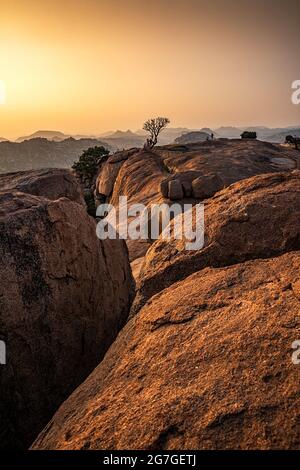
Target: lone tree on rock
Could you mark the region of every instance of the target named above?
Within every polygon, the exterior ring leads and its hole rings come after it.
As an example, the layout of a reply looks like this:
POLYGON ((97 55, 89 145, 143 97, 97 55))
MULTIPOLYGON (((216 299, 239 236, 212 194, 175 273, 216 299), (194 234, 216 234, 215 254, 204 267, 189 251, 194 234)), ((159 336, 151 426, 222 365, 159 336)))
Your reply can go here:
POLYGON ((143 128, 143 130, 147 131, 150 135, 150 136, 144 146, 144 148, 152 148, 157 144, 157 140, 158 136, 163 129, 170 123, 169 119, 165 117, 159 117, 155 118, 149 119, 144 123, 143 128))

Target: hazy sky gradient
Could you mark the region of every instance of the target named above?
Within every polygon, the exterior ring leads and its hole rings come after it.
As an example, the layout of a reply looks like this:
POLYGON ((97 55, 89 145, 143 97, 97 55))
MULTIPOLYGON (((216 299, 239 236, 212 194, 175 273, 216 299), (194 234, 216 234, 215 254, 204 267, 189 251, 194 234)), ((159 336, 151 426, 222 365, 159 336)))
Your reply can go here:
POLYGON ((6 82, 7 104, 0 106, 0 136, 11 138, 40 129, 61 130, 70 133, 99 133, 112 129, 138 129, 147 117, 158 115, 169 116, 172 127, 181 125, 197 128, 204 126, 235 125, 261 125, 278 126, 300 124, 300 107, 291 104, 291 82, 300 78, 300 0, 273 1, 263 0, 160 1, 68 0, 63 1, 0 0, 0 78, 6 82))

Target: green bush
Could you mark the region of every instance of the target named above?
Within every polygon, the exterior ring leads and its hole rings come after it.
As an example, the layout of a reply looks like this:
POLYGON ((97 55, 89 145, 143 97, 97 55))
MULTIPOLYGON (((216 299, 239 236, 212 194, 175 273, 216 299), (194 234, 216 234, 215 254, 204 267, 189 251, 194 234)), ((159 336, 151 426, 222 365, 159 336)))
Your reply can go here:
POLYGON ((105 147, 101 146, 92 147, 85 150, 79 158, 79 161, 75 162, 72 167, 74 170, 82 176, 91 179, 95 176, 98 170, 99 164, 100 166, 101 161, 109 155, 109 150, 105 149, 105 147))

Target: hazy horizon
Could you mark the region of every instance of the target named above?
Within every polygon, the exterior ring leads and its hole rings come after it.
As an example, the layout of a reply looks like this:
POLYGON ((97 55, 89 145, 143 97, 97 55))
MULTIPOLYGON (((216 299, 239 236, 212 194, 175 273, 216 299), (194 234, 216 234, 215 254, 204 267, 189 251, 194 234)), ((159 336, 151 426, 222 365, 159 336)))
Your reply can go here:
POLYGON ((299 29, 299 1, 286 0, 284 10, 279 2, 268 0, 248 2, 228 0, 224 9, 224 2, 214 0, 209 3, 191 0, 174 0, 171 5, 163 0, 154 0, 150 6, 134 0, 125 1, 87 0, 84 4, 77 0, 67 0, 62 4, 56 0, 39 3, 32 0, 20 0, 1 5, 0 30, 0 78, 6 85, 6 102, 0 106, 0 136, 9 139, 31 134, 39 129, 60 130, 67 134, 99 134, 115 129, 138 130, 148 117, 162 115, 169 117, 172 127, 185 127, 192 128, 229 126, 242 127, 254 126, 281 127, 298 126, 300 121, 300 107, 291 103, 291 83, 300 78, 297 60, 300 54, 299 29))
MULTIPOLYGON (((118 131, 125 132, 130 131, 134 133, 142 130, 142 125, 138 128, 132 129, 127 128, 121 129, 116 128, 105 131, 95 132, 96 133, 86 132, 86 133, 78 131, 72 132, 67 132, 61 129, 36 129, 30 132, 18 135, 11 137, 0 135, 0 138, 6 138, 12 142, 18 139, 18 138, 30 136, 38 132, 53 132, 62 133, 67 136, 79 136, 83 138, 92 138, 94 137, 98 139, 102 137, 105 141, 105 135, 110 136, 109 135, 118 131)), ((172 122, 167 129, 174 129, 179 128, 186 129, 189 131, 199 131, 203 128, 209 128, 214 131, 220 128, 229 128, 231 127, 239 129, 249 128, 256 128, 282 129, 284 128, 286 129, 294 127, 300 129, 300 123, 296 124, 280 126, 272 127, 274 126, 267 126, 262 124, 245 126, 241 125, 221 125, 216 127, 212 126, 200 126, 196 128, 192 128, 186 125, 172 125, 172 122)))

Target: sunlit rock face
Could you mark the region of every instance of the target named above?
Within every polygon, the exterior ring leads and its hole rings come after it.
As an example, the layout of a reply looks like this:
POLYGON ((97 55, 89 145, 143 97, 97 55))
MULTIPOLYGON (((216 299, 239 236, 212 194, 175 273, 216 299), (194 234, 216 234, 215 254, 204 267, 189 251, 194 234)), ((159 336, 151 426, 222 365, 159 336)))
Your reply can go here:
POLYGON ((89 377, 60 408, 33 445, 34 449, 130 449, 162 450, 189 449, 299 449, 299 367, 292 363, 292 342, 300 334, 299 313, 300 256, 298 251, 266 260, 254 260, 224 268, 206 268, 169 287, 150 300, 124 328, 102 362, 89 377))

